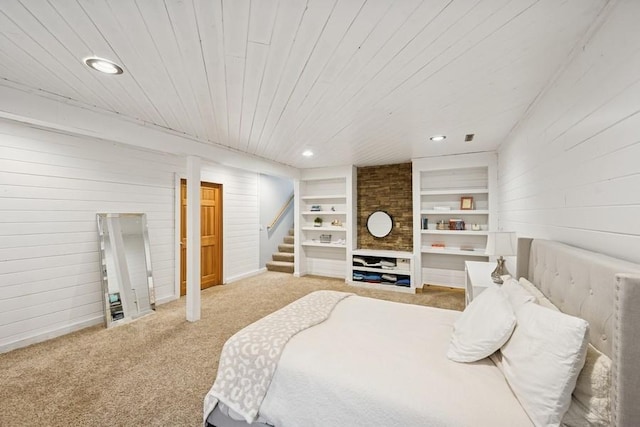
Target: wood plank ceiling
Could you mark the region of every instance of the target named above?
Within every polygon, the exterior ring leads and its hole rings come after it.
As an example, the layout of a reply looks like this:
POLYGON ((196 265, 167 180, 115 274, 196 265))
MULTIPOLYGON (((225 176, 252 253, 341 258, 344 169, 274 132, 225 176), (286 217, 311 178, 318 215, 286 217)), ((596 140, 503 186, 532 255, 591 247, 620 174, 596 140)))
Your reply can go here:
POLYGON ((496 149, 583 39, 608 0, 136 0, 117 1, 97 0, 1 0, 0 12, 0 83, 24 87, 105 113, 115 113, 207 142, 297 167, 308 167, 346 164, 369 165, 405 162, 415 157, 496 149), (81 59, 93 55, 114 60, 126 70, 121 76, 104 76, 86 67, 81 59), (447 134, 446 143, 428 142, 429 135, 447 134), (309 160, 300 155, 306 148, 316 152, 309 160), (472 143, 463 142, 466 133, 477 135, 472 143))

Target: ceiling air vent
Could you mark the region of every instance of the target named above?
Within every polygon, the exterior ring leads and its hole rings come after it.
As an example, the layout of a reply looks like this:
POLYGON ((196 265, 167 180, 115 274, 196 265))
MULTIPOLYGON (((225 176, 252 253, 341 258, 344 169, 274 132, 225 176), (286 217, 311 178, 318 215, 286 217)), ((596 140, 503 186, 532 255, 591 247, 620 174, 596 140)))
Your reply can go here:
POLYGON ((474 137, 474 134, 466 134, 465 137, 465 142, 469 142, 473 141, 474 137))

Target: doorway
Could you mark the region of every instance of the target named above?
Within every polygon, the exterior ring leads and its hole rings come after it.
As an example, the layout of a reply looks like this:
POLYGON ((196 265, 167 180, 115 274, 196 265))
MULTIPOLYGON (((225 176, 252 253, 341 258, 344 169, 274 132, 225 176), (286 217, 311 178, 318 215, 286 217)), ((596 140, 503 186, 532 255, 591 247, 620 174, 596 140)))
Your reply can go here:
MULTIPOLYGON (((222 184, 202 182, 200 190, 201 220, 201 290, 213 286, 222 284, 222 184)), ((186 237, 187 226, 186 217, 187 189, 186 180, 181 179, 180 192, 180 288, 180 296, 184 296, 186 292, 186 237)))

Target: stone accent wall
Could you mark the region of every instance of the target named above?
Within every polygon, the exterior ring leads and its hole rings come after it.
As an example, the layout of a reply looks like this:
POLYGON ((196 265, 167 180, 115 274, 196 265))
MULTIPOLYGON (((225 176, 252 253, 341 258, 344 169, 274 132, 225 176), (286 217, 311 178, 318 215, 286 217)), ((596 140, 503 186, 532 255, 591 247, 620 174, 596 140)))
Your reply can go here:
POLYGON ((375 249, 413 251, 412 234, 412 166, 410 162, 401 164, 357 168, 357 247, 361 249, 375 249), (367 217, 376 210, 386 211, 393 218, 394 224, 393 230, 388 236, 381 238, 375 238, 368 231, 366 227, 367 217))

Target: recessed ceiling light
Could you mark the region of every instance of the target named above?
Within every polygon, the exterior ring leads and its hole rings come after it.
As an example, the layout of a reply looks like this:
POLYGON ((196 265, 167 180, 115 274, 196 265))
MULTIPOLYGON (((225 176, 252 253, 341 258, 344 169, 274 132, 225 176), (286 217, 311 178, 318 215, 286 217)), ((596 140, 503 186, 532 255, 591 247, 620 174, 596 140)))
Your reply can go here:
POLYGON ((91 68, 106 74, 110 74, 115 75, 123 73, 123 68, 111 61, 104 59, 96 57, 90 57, 84 59, 84 63, 91 68))
POLYGON ((301 154, 306 157, 310 157, 313 156, 314 153, 310 150, 306 150, 301 154))
POLYGON ((430 140, 435 142, 442 141, 446 139, 446 136, 444 135, 438 135, 430 137, 430 140))

